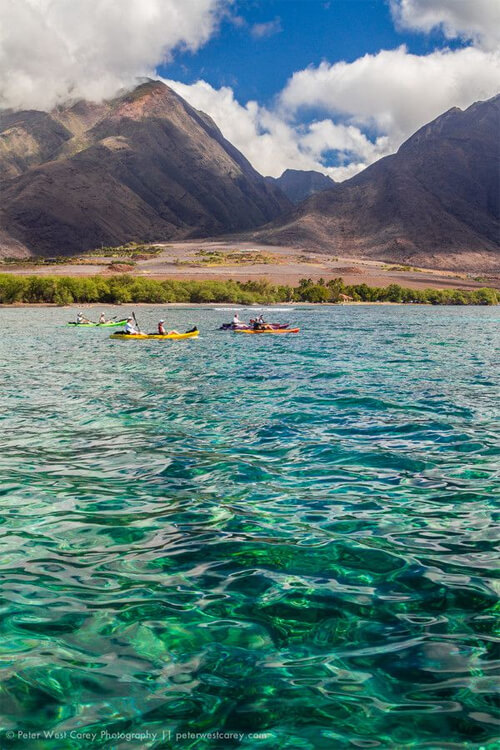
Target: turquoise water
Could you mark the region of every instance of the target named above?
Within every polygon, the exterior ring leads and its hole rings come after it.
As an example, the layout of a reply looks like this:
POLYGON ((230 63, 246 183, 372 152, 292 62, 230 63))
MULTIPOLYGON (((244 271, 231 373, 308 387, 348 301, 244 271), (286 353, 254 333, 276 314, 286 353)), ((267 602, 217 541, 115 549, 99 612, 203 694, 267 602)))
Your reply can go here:
POLYGON ((1 572, 0 701, 2 748, 312 748, 494 748, 496 547, 499 536, 492 507, 499 488, 498 309, 347 306, 274 312, 271 317, 301 324, 299 336, 245 336, 214 330, 233 315, 230 310, 140 308, 138 320, 148 330, 161 317, 180 330, 199 324, 200 339, 181 342, 114 342, 106 330, 74 330, 62 326, 76 311, 3 309, 0 348, 2 404, 0 563, 1 572))

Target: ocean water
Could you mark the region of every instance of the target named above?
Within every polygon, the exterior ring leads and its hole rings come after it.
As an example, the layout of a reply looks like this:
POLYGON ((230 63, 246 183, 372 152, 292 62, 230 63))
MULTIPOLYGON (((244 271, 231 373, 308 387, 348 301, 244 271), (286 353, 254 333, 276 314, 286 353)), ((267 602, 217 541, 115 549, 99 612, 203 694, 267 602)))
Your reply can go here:
POLYGON ((94 748, 244 748, 328 750, 342 748, 494 748, 498 729, 495 723, 495 638, 499 531, 493 516, 499 488, 499 309, 370 306, 299 308, 266 314, 301 326, 299 336, 244 336, 215 330, 233 314, 227 310, 142 307, 135 312, 146 330, 164 316, 169 327, 202 329, 198 341, 113 342, 105 329, 74 330, 63 325, 77 311, 61 309, 1 309, 0 358, 1 408, 0 619, 0 747, 40 750, 94 748))

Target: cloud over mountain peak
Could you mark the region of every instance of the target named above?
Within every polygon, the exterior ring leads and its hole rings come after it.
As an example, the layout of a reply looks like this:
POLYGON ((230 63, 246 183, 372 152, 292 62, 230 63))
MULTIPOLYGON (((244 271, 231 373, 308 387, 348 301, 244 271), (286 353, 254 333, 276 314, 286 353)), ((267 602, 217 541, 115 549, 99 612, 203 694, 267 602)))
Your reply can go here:
POLYGON ((116 2, 105 0, 88 0, 81 2, 58 0, 0 0, 0 107, 49 109, 59 102, 81 97, 96 100, 111 96, 122 87, 131 87, 139 77, 153 75, 157 65, 168 59, 176 48, 196 50, 210 38, 227 3, 223 0, 123 0, 116 2))

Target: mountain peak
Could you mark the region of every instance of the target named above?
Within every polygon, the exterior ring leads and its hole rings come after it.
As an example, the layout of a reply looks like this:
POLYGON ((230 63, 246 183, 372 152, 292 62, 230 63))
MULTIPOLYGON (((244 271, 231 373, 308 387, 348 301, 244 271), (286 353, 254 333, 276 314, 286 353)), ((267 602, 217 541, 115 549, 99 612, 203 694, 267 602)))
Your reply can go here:
POLYGON ((331 178, 320 172, 312 170, 308 170, 286 169, 279 178, 265 178, 269 181, 277 185, 293 203, 297 204, 309 197, 319 192, 333 188, 336 184, 331 178))
POLYGON ((349 256, 411 264, 422 267, 478 271, 497 270, 500 266, 500 219, 499 148, 500 96, 479 102, 464 110, 453 108, 421 128, 402 145, 396 154, 381 159, 351 179, 317 195, 298 206, 293 212, 253 236, 264 242, 293 244, 349 256))
POLYGON ((500 95, 487 100, 477 101, 464 110, 457 107, 453 107, 419 129, 399 147, 398 153, 403 152, 409 148, 420 147, 422 140, 447 138, 449 137, 468 138, 468 131, 470 127, 476 129, 483 127, 485 137, 489 137, 489 133, 494 122, 486 122, 495 118, 497 130, 500 126, 500 95))
POLYGON ((128 91, 114 100, 114 101, 131 102, 139 101, 142 99, 152 98, 164 95, 167 91, 171 91, 168 86, 159 80, 147 79, 147 80, 139 84, 134 88, 128 91))
POLYGON ((138 95, 143 94, 152 93, 156 91, 163 91, 169 88, 164 82, 158 79, 146 78, 140 82, 137 86, 128 93, 133 95, 138 94, 138 95))
MULTIPOLYGON (((132 90, 101 104, 78 102, 50 113, 20 113, 21 121, 14 129, 9 118, 0 119, 0 133, 3 148, 0 153, 1 225, 8 229, 8 235, 36 254, 70 254, 102 245, 117 245, 133 240, 145 242, 214 234, 253 228, 272 219, 291 205, 276 187, 269 185, 222 135, 206 116, 198 112, 161 81, 147 80, 132 90)), ((0 244, 6 247, 5 238, 0 238, 0 244)))
POLYGON ((163 82, 155 80, 147 80, 131 90, 109 102, 114 116, 123 117, 127 117, 131 119, 140 119, 146 116, 168 114, 173 107, 177 107, 182 104, 181 98, 163 82))

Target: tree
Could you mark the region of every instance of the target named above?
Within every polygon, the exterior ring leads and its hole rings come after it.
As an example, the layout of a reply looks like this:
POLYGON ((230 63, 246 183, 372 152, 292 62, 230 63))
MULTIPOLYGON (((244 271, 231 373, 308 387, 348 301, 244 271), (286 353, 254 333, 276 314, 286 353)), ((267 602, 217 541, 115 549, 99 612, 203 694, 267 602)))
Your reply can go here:
POLYGON ((316 285, 311 285, 311 286, 303 288, 300 293, 301 300, 304 301, 314 303, 322 303, 330 301, 331 292, 326 286, 316 285))
POLYGON ((402 301, 403 290, 401 286, 397 284, 391 284, 386 288, 385 293, 386 299, 387 301, 396 303, 402 301))
POLYGON ((499 304, 500 300, 500 296, 498 292, 490 288, 480 288, 472 293, 475 304, 484 305, 494 305, 499 304))

